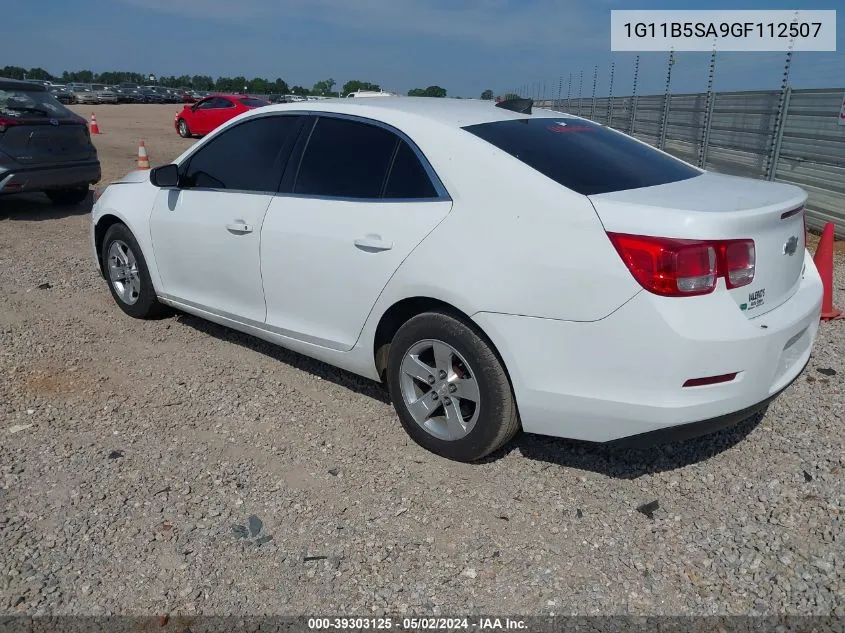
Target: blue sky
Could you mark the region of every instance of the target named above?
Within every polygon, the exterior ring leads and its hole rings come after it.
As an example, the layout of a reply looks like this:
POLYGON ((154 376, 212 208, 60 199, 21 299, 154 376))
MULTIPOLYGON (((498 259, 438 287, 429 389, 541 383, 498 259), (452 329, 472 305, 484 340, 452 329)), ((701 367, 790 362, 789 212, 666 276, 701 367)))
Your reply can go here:
MULTIPOLYGON (((610 9, 837 9, 842 0, 819 0, 804 8, 804 1, 748 0, 740 6, 735 1, 643 0, 636 4, 620 0, 320 0, 12 0, 5 0, 4 16, 16 25, 0 37, 0 65, 40 66, 57 75, 66 69, 123 70, 160 74, 198 74, 282 78, 290 84, 313 85, 317 80, 332 77, 341 85, 350 78, 371 81, 398 91, 435 84, 445 87, 450 95, 476 97, 487 87, 499 93, 530 83, 545 81, 546 97, 556 97, 561 75, 565 98, 569 73, 574 75, 573 96, 577 96, 577 76, 584 70, 584 96, 591 95, 594 65, 599 65, 598 95, 607 94, 610 62, 616 62, 614 95, 631 93, 634 53, 610 53, 610 9)), ((716 90, 772 89, 780 87, 784 53, 721 53, 717 62, 716 90)), ((795 53, 790 82, 796 87, 845 87, 845 38, 839 28, 836 53, 795 53)), ((672 92, 697 92, 706 88, 709 53, 678 53, 672 79, 672 92)), ((639 94, 663 93, 666 72, 666 53, 643 53, 641 59, 639 94)))

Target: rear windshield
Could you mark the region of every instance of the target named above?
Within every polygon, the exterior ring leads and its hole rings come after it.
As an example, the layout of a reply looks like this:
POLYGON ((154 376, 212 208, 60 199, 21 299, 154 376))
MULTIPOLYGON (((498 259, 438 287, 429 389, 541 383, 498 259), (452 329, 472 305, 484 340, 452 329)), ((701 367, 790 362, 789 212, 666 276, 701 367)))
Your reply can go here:
POLYGON ((0 88, 0 115, 9 118, 66 118, 74 116, 72 112, 61 104, 51 93, 46 92, 14 89, 6 88, 0 88))
POLYGON ((593 195, 665 184, 695 177, 701 173, 691 167, 650 147, 595 123, 566 117, 556 118, 539 118, 502 121, 473 125, 463 129, 485 140, 560 184, 582 195, 593 195))
POLYGON ((253 98, 241 98, 240 101, 244 106, 249 107, 262 107, 270 104, 269 102, 264 100, 253 98))

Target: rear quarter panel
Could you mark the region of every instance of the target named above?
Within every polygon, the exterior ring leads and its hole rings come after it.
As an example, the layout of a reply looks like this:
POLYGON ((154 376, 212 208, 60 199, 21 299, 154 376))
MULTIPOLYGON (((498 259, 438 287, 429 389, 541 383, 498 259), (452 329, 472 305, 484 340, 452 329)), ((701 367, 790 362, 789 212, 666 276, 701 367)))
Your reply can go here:
POLYGON ((405 129, 428 158, 455 203, 452 212, 403 262, 377 301, 364 333, 371 334, 381 315, 398 300, 416 296, 432 297, 449 303, 470 316, 481 311, 574 321, 594 321, 606 317, 641 290, 612 246, 588 198, 568 190, 469 133, 444 127, 422 126, 413 130, 405 129))

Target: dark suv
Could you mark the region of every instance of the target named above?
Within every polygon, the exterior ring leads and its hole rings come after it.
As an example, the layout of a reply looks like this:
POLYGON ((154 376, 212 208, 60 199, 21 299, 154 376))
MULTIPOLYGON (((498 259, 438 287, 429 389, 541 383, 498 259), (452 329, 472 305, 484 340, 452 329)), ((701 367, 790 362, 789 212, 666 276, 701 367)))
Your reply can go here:
POLYGON ((0 78, 0 195, 7 194, 42 191, 56 204, 77 204, 86 198, 90 185, 100 181, 101 168, 96 149, 92 144, 87 122, 60 103, 43 85, 10 79, 0 78))

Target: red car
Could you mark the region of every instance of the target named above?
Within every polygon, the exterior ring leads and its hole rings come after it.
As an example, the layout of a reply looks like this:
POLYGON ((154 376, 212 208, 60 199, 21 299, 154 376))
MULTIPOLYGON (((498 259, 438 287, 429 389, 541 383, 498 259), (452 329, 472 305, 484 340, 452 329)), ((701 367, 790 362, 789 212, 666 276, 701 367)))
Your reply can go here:
POLYGON ((176 115, 174 123, 176 129, 180 136, 184 138, 206 135, 224 123, 246 111, 271 104, 267 101, 245 95, 225 95, 219 94, 206 97, 194 104, 185 105, 182 111, 176 115))

